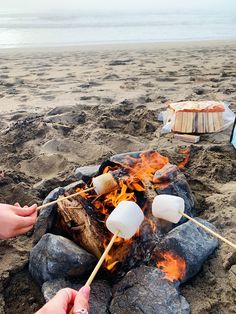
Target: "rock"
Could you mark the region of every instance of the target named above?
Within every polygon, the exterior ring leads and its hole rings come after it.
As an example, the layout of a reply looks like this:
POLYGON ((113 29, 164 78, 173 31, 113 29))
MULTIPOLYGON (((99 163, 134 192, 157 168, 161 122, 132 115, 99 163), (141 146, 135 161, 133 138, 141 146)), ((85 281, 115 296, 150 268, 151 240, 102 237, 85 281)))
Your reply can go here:
POLYGON ((86 166, 77 168, 75 171, 75 176, 76 176, 78 180, 82 180, 86 182, 88 179, 96 175, 98 171, 100 166, 98 165, 89 165, 91 166, 86 166))
MULTIPOLYGON (((218 240, 192 222, 189 221, 171 230, 165 237, 156 247, 153 252, 153 256, 157 256, 161 252, 171 252, 178 256, 182 257, 186 263, 186 268, 185 275, 181 281, 182 283, 188 280, 197 274, 201 268, 203 264, 214 251, 218 245, 218 240)), ((211 223, 199 218, 195 219, 213 230, 217 230, 211 223)))
POLYGON ((86 274, 92 270, 96 262, 96 258, 92 255, 86 251, 77 246, 74 242, 63 237, 47 233, 41 239, 37 244, 32 250, 30 254, 29 270, 31 274, 38 282, 42 284, 46 281, 55 279, 59 278, 80 277, 86 274))
MULTIPOLYGON (((51 205, 41 210, 36 223, 34 233, 34 242, 37 243, 44 234, 48 232, 51 232, 54 222, 57 213, 55 209, 55 205, 51 205)), ((64 187, 64 188, 60 187, 53 189, 44 200, 43 204, 45 204, 55 200, 61 195, 64 195, 65 192, 75 188, 76 187, 80 185, 84 185, 84 182, 80 180, 72 183, 64 187)))
MULTIPOLYGON (((111 289, 109 285, 106 281, 102 280, 97 280, 93 282, 92 287, 89 303, 90 307, 90 309, 89 313, 92 314, 104 314, 109 313, 108 310, 109 305, 112 295, 111 289)), ((46 301, 50 300, 60 289, 67 287, 74 288, 72 289, 79 290, 82 286, 83 285, 79 283, 75 284, 72 284, 71 282, 64 280, 55 280, 53 281, 45 282, 42 287, 42 292, 46 301)))
POLYGON ((5 314, 4 308, 5 304, 4 299, 2 295, 0 295, 0 314, 5 314))
MULTIPOLYGON (((46 233, 50 231, 53 225, 54 220, 56 216, 55 205, 51 205, 41 210, 36 223, 35 225, 34 234, 34 241, 35 243, 39 241, 42 236, 46 233)), ((63 195, 65 192, 65 188, 59 187, 51 191, 44 201, 43 204, 45 204, 55 200, 60 196, 58 195, 63 195)))
POLYGON ((203 95, 205 92, 204 88, 200 87, 195 87, 194 89, 193 87, 193 92, 198 95, 203 95))
POLYGON ((110 157, 110 161, 120 163, 122 163, 120 164, 124 163, 128 156, 129 156, 133 158, 139 158, 140 154, 146 151, 139 151, 137 152, 132 152, 117 154, 110 157))
POLYGON ((164 279, 163 278, 163 272, 156 268, 144 266, 134 269, 128 272, 124 278, 116 285, 114 287, 113 299, 110 306, 110 314, 154 314, 158 313, 163 314, 186 314, 190 313, 189 306, 185 298, 181 296, 172 283, 164 279))
MULTIPOLYGON (((187 181, 185 175, 178 170, 176 166, 172 165, 176 168, 169 172, 169 166, 168 164, 162 168, 160 172, 165 173, 166 173, 166 176, 164 180, 162 180, 163 182, 168 183, 168 186, 163 185, 163 187, 160 187, 156 189, 157 194, 162 194, 175 195, 180 197, 184 199, 185 205, 185 211, 187 215, 194 216, 195 214, 195 206, 194 197, 189 186, 187 181)), ((186 218, 182 217, 180 221, 180 224, 186 221, 186 218)))

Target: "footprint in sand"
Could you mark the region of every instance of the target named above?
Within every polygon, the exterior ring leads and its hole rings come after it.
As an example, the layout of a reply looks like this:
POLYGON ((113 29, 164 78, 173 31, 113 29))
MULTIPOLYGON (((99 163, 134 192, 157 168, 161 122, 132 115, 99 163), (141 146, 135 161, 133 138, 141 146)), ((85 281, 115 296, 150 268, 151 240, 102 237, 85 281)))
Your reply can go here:
POLYGON ((41 155, 34 158, 30 160, 25 160, 20 163, 20 171, 30 176, 43 179, 43 178, 47 179, 55 177, 57 177, 59 172, 64 171, 66 168, 68 163, 66 159, 62 155, 58 154, 53 154, 49 155, 41 155))

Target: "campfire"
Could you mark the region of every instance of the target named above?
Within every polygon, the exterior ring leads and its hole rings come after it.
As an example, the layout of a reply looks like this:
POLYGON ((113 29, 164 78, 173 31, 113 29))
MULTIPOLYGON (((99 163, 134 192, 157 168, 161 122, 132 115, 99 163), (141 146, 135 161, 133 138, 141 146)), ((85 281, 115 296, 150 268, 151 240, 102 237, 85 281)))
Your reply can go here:
MULTIPOLYGON (((166 194, 178 196, 184 199, 186 213, 191 216, 195 215, 194 204, 194 199, 184 175, 180 171, 189 160, 189 151, 182 151, 184 158, 178 165, 171 164, 168 158, 155 151, 138 152, 116 155, 101 164, 98 170, 91 174, 91 170, 94 166, 86 172, 82 167, 78 174, 81 180, 70 186, 52 191, 45 202, 55 199, 61 194, 68 195, 80 192, 80 194, 68 199, 61 198, 56 206, 50 206, 41 212, 35 231, 36 245, 33 249, 30 260, 30 271, 34 278, 42 284, 60 278, 74 280, 79 278, 75 276, 76 271, 67 267, 58 273, 51 271, 45 272, 45 266, 41 265, 43 259, 50 254, 49 242, 56 241, 58 249, 61 244, 57 242, 69 239, 90 254, 91 261, 87 271, 91 269, 94 264, 94 257, 100 258, 107 246, 113 235, 106 227, 106 221, 115 208, 123 201, 131 201, 136 203, 142 210, 145 217, 139 229, 133 237, 127 240, 118 236, 103 264, 103 276, 114 284, 125 281, 130 272, 146 267, 144 272, 155 269, 163 282, 169 282, 168 287, 171 283, 174 289, 197 273, 204 262, 217 246, 217 240, 202 232, 195 226, 182 217, 178 223, 172 223, 154 217, 151 209, 154 198, 158 195, 166 194), (109 192, 101 194, 96 191, 101 187, 97 182, 99 177, 109 182, 109 192), (95 188, 86 192, 94 184, 95 188), (189 242, 185 240, 189 236, 189 242)), ((65 252, 59 252, 66 264, 66 256, 71 254, 67 247, 65 252)), ((78 276, 82 278, 86 271, 78 276)), ((206 226, 211 224, 202 221, 206 226)))

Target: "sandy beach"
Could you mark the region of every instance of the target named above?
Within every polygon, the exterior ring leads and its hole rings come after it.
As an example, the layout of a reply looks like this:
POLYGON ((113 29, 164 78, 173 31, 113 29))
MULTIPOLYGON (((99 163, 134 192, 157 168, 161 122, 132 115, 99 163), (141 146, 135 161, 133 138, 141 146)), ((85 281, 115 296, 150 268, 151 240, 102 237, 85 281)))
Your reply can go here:
MULTIPOLYGON (((173 134, 161 134, 162 123, 157 118, 159 113, 166 109, 166 101, 197 100, 218 100, 230 102, 230 110, 236 112, 236 42, 226 41, 201 42, 98 46, 62 48, 20 49, 0 50, 0 202, 41 203, 45 196, 55 187, 65 185, 75 181, 74 170, 80 166, 98 164, 116 153, 154 149, 169 157, 171 161, 176 162, 178 148, 185 143, 173 138, 173 134)), ((191 146, 190 162, 183 170, 196 199, 196 206, 199 216, 212 222, 223 236, 236 243, 236 154, 229 142, 232 126, 222 132, 201 136, 200 142, 191 146)), ((200 273, 180 288, 189 303, 193 314, 227 314, 236 313, 236 252, 225 244, 220 242, 220 247, 206 263, 200 273)), ((44 302, 40 289, 29 276, 27 269, 28 255, 32 246, 31 234, 8 241, 0 241, 0 313, 21 313, 30 314, 37 310, 44 302)))

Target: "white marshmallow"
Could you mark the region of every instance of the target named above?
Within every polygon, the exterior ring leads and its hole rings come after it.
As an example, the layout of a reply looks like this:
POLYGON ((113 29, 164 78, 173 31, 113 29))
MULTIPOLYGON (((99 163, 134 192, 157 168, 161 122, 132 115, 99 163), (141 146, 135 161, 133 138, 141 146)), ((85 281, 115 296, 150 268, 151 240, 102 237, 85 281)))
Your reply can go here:
POLYGON ((184 212, 185 207, 183 198, 177 196, 171 195, 167 195, 163 194, 161 195, 157 195, 154 199, 152 205, 152 212, 155 217, 174 223, 178 223, 182 217, 182 216, 179 212, 179 211, 184 212))
POLYGON ((106 194, 114 190, 118 187, 118 185, 116 181, 113 177, 111 173, 106 173, 101 175, 100 175, 92 179, 92 183, 95 191, 98 195, 106 194))
POLYGON ((131 238, 134 235, 144 219, 144 215, 143 212, 139 206, 135 203, 131 201, 121 201, 115 209, 111 213, 106 221, 106 225, 109 230, 110 231, 114 234, 115 232, 119 230, 120 231, 118 235, 120 237, 127 239, 131 238))

